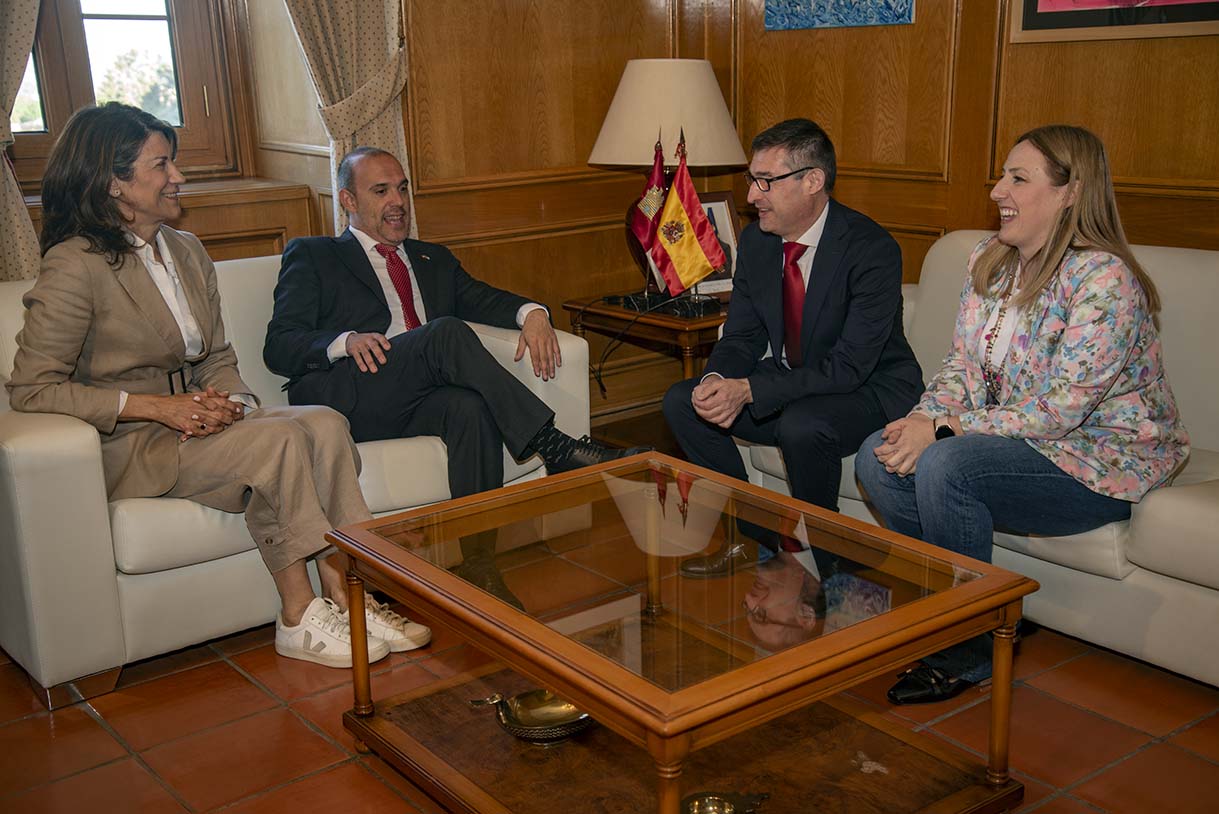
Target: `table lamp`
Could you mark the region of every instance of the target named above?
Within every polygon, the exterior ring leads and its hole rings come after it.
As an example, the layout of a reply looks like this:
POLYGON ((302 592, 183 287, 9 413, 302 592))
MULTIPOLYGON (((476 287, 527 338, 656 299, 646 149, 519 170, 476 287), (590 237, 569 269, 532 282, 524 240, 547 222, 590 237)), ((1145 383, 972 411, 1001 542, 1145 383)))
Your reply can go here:
MULTIPOLYGON (((748 162, 709 61, 698 59, 635 59, 628 62, 588 160, 588 164, 609 168, 633 168, 645 172, 652 167, 658 136, 667 162, 677 165, 676 150, 680 136, 684 132, 688 167, 717 168, 744 167, 748 162)), ((623 305, 647 311, 668 296, 652 295, 645 291, 639 298, 631 297, 623 305)), ((647 281, 653 280, 648 257, 628 230, 628 240, 647 281)))

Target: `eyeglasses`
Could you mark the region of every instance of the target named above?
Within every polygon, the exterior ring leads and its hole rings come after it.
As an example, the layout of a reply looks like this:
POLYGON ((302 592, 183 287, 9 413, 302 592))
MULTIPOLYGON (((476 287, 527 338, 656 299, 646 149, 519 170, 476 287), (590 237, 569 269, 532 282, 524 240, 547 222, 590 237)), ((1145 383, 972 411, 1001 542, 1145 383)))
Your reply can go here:
POLYGON ((806 166, 806 167, 794 170, 784 174, 770 177, 756 177, 747 171, 743 174, 748 185, 756 185, 760 192, 769 192, 774 182, 783 180, 800 173, 816 168, 812 166, 806 166))

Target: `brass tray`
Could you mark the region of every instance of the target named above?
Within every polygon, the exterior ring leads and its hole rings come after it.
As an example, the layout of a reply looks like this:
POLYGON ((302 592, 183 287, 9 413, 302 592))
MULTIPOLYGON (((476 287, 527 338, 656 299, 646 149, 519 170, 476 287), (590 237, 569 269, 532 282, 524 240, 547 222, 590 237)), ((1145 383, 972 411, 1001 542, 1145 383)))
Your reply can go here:
POLYGON ((554 744, 566 739, 590 726, 594 722, 593 718, 544 688, 524 692, 506 699, 498 692, 486 698, 468 701, 472 707, 494 706, 497 723, 508 733, 520 739, 539 744, 554 744))
POLYGON ((742 794, 727 792, 698 792, 682 799, 681 814, 755 814, 759 806, 769 798, 769 794, 742 794))

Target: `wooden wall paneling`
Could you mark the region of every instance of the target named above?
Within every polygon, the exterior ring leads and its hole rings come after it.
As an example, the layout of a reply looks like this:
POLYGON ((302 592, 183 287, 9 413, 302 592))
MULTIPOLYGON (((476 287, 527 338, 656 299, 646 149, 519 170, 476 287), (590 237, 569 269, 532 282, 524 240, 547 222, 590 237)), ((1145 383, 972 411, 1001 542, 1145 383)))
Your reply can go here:
POLYGON ((625 228, 615 223, 588 228, 511 237, 474 238, 446 241, 446 245, 459 257, 467 271, 490 284, 518 292, 546 306, 550 310, 556 324, 567 329, 562 303, 567 299, 590 296, 632 288, 642 279, 628 257, 625 262, 605 261, 624 252, 625 228))
MULTIPOLYGON (((589 177, 572 180, 556 177, 543 181, 515 185, 501 184, 467 188, 452 188, 417 194, 416 206, 421 238, 436 242, 447 243, 485 236, 509 237, 591 225, 624 224, 627 210, 642 188, 644 176, 631 173, 599 172, 589 177)), ((625 263, 630 260, 625 243, 617 253, 625 263)))
POLYGON ((1006 154, 1019 133, 1043 124, 1058 122, 1082 125, 1096 133, 1106 144, 1124 225, 1131 242, 1219 249, 1219 157, 1213 133, 1219 126, 1219 36, 1186 37, 1015 44, 1007 42, 1007 23, 1005 19, 989 183, 998 178, 1006 154))
MULTIPOLYGON (((956 132, 954 92, 958 78, 970 69, 976 54, 962 51, 962 43, 975 46, 977 24, 963 18, 966 13, 978 16, 983 4, 967 5, 953 0, 923 0, 914 25, 770 32, 764 29, 762 0, 742 0, 737 26, 740 124, 745 144, 759 131, 781 119, 803 116, 819 121, 834 140, 839 163, 835 197, 886 225, 902 247, 904 280, 915 283, 928 247, 948 224, 951 174, 956 156, 951 138, 956 132)), ((989 153, 984 147, 975 160, 984 173, 989 153)), ((989 133, 989 106, 987 119, 978 123, 978 133, 989 133)), ((994 56, 993 30, 983 58, 994 56)), ((734 187, 742 202, 747 191, 739 180, 734 187)))
POLYGON ((411 57, 411 87, 406 100, 413 141, 412 157, 420 194, 426 192, 429 184, 448 179, 489 177, 570 168, 587 169, 587 158, 626 61, 630 58, 668 56, 673 46, 669 3, 613 0, 574 0, 562 4, 545 0, 484 0, 476 4, 428 0, 415 0, 408 5, 411 57))
POLYGON ((182 191, 183 214, 173 226, 198 235, 214 260, 282 253, 287 241, 295 237, 314 234, 310 188, 303 184, 250 180, 239 182, 206 182, 188 185, 182 191))
MULTIPOLYGON (((704 0, 682 0, 676 6, 677 58, 707 59, 711 64, 730 114, 739 132, 739 75, 737 69, 738 43, 736 35, 740 0, 727 0, 709 3, 704 0)), ((693 182, 699 191, 733 191, 739 209, 746 205, 744 185, 736 183, 744 167, 718 172, 713 172, 695 167, 690 169, 693 182)), ((748 140, 742 136, 742 145, 748 148, 748 140)))
POLYGON ((765 31, 763 19, 763 0, 745 0, 740 18, 741 128, 747 139, 776 121, 802 115, 820 122, 835 141, 840 172, 885 177, 915 177, 944 180, 947 170, 952 57, 955 41, 956 3, 949 0, 921 2, 915 25, 785 31, 765 31))
POLYGON ((315 216, 320 234, 332 235, 335 230, 333 221, 334 201, 335 196, 332 190, 328 188, 316 190, 314 205, 315 209, 315 216))
POLYGON ((682 0, 675 5, 677 39, 675 56, 682 58, 705 59, 711 63, 730 113, 736 122, 738 93, 735 68, 736 52, 736 22, 740 0, 723 0, 719 2, 707 2, 703 0, 682 0))
POLYGON ((1219 200, 1210 197, 1118 193, 1117 197, 1119 210, 1128 239, 1131 243, 1188 247, 1219 250, 1219 200))
POLYGON ((987 180, 993 148, 995 109, 997 103, 1002 7, 992 3, 963 3, 960 9, 954 64, 954 79, 950 133, 949 185, 945 226, 947 230, 971 228, 997 228, 997 209, 989 202, 987 180))
POLYGON ((1086 126, 1105 141, 1116 183, 1125 186, 1167 187, 1182 192, 1192 190, 1219 193, 1219 150, 1215 150, 1215 132, 1219 125, 1219 36, 1055 43, 1010 43, 1005 46, 992 178, 998 178, 1007 151, 1019 133, 1045 123, 1062 122, 1086 126))

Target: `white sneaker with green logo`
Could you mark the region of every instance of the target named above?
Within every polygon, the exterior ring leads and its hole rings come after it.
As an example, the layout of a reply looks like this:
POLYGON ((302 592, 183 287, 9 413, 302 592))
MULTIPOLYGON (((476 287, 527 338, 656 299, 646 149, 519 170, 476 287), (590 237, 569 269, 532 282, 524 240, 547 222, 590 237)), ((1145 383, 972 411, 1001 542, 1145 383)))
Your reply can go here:
MULTIPOLYGON (((281 656, 303 660, 338 668, 351 668, 352 662, 351 635, 345 612, 341 612, 331 599, 317 597, 309 604, 297 625, 289 627, 284 624, 282 615, 277 618, 276 627, 275 650, 281 656)), ((390 646, 380 639, 369 636, 368 640, 369 662, 376 662, 388 655, 390 646)))

